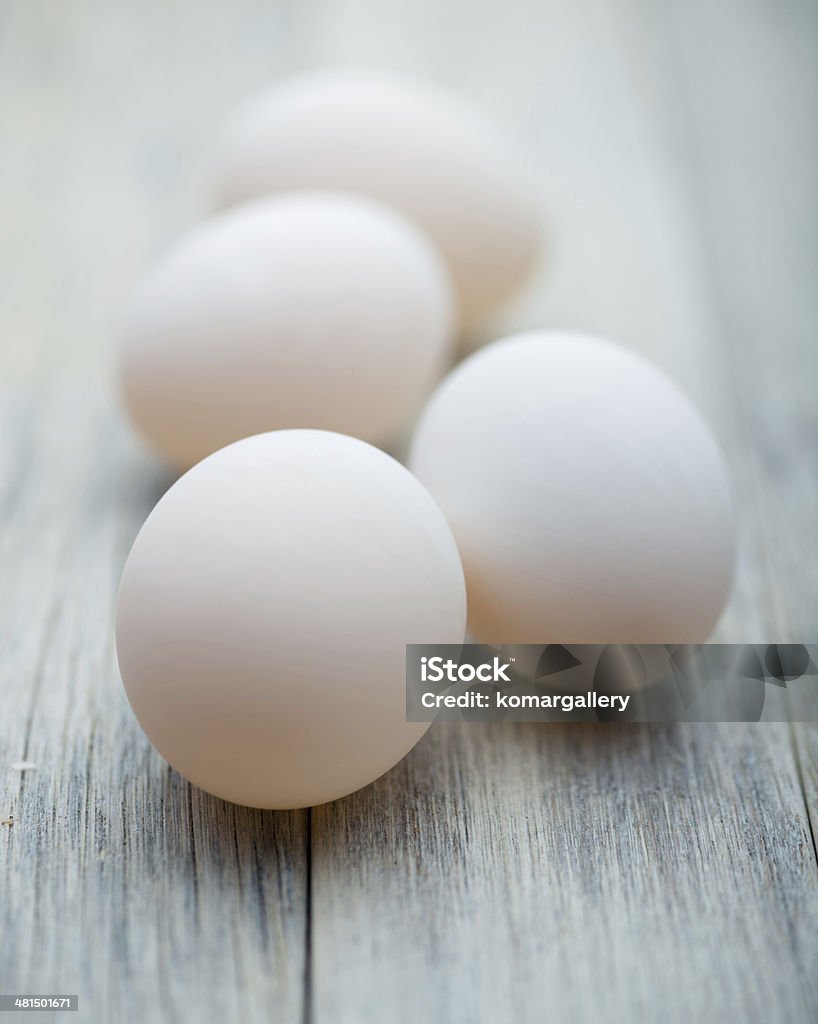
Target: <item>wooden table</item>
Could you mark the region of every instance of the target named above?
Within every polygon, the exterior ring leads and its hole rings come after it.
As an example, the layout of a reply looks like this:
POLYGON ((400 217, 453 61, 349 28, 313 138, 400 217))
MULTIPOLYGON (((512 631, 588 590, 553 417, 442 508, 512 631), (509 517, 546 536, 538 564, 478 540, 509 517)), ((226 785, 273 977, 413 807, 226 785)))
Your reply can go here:
POLYGON ((383 65, 430 75, 470 96, 526 145, 538 169, 550 220, 550 253, 541 274, 485 335, 527 326, 576 326, 613 335, 666 368, 703 408, 727 452, 740 512, 740 565, 734 593, 717 635, 728 640, 818 640, 818 401, 818 145, 818 7, 809 0, 395 0, 256 0, 225 3, 7 0, 0 11, 0 546, 0 991, 76 993, 88 1021, 464 1022, 527 1021, 813 1021, 818 1019, 818 868, 813 830, 818 812, 818 742, 814 726, 438 727, 394 772, 357 795, 310 811, 263 813, 228 805, 191 788, 155 755, 127 709, 115 667, 111 622, 119 572, 137 528, 171 478, 133 439, 117 408, 112 366, 123 309, 143 270, 204 209, 208 150, 214 130, 237 99, 281 74, 327 61, 383 65))

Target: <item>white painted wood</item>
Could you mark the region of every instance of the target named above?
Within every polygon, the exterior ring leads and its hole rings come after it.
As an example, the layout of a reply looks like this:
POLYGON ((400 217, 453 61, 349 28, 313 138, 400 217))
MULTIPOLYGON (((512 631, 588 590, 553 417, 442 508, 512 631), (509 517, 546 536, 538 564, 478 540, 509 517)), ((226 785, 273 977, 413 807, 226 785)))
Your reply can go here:
POLYGON ((126 707, 114 666, 111 623, 118 574, 135 530, 170 479, 139 449, 115 411, 112 347, 131 288, 150 260, 206 207, 206 153, 214 130, 236 99, 280 74, 317 63, 363 63, 427 74, 476 99, 520 139, 539 169, 550 226, 550 257, 525 294, 485 330, 486 337, 526 326, 579 326, 616 336, 666 367, 702 406, 727 451, 740 513, 740 572, 719 636, 726 640, 818 639, 813 563, 816 537, 816 303, 816 9, 807 1, 512 0, 496 3, 358 0, 104 3, 15 0, 0 15, 0 730, 0 822, 0 883, 0 992, 22 988, 79 993, 84 1020, 276 1021, 814 1020, 818 870, 806 806, 818 817, 818 746, 814 726, 438 727, 398 769, 362 793, 311 813, 264 814, 231 807, 190 789, 153 754, 126 707))
POLYGON ((0 24, 0 529, 0 822, 0 873, 0 991, 78 993, 81 1019, 92 1021, 300 1021, 303 1016, 307 939, 308 813, 264 814, 226 805, 190 788, 154 755, 127 708, 113 658, 112 616, 119 573, 136 530, 170 478, 138 449, 116 406, 112 353, 124 305, 143 268, 202 207, 202 155, 214 125, 234 100, 268 73, 265 45, 283 53, 290 33, 282 5, 244 5, 244 9, 176 3, 107 4, 83 0, 67 5, 36 1, 4 4, 0 24), (25 758, 37 767, 22 774, 8 766, 25 758))
POLYGON ((228 805, 191 788, 154 754, 127 707, 113 657, 112 617, 119 572, 136 529, 168 480, 135 452, 115 409, 87 389, 62 385, 39 390, 34 398, 7 392, 2 430, 13 439, 23 465, 4 475, 0 594, 3 657, 0 666, 0 818, 14 822, 0 827, 0 987, 4 992, 77 993, 86 1020, 257 1020, 301 1020, 306 943, 308 812, 264 813, 228 805), (20 759, 37 766, 21 774, 10 765, 20 759))
POLYGON ((313 811, 312 970, 316 1019, 353 1021, 486 1020, 808 1021, 815 1009, 815 860, 786 726, 619 727, 467 725, 435 728, 395 772, 359 795, 313 811))
MULTIPOLYGON (((818 8, 806 0, 787 0, 783 3, 754 5, 751 19, 740 2, 675 4, 668 8, 665 32, 667 58, 676 65, 677 101, 686 109, 691 187, 701 208, 703 265, 707 267, 730 363, 744 436, 746 501, 753 514, 754 558, 747 561, 757 580, 756 598, 770 634, 782 641, 804 641, 818 635, 818 593, 813 560, 818 544, 818 304, 815 283, 818 279, 818 59, 818 8), (734 44, 696 46, 707 34, 734 44)), ((798 723, 791 729, 800 778, 810 814, 813 849, 818 831, 818 726, 798 723)))
MULTIPOLYGON (((796 758, 787 726, 726 726, 628 729, 437 729, 394 775, 354 798, 313 812, 313 1001, 319 1019, 377 1020, 389 1006, 398 1020, 813 1020, 818 1009, 813 967, 818 951, 812 923, 818 907, 815 854, 802 785, 816 770, 800 748, 815 736, 814 727, 803 727, 796 758)), ((532 130, 555 228, 553 264, 505 322, 578 324, 619 337, 665 366, 704 408, 728 454, 740 518, 739 570, 735 593, 718 635, 724 640, 791 639, 817 626, 815 586, 806 565, 815 547, 815 375, 814 232, 791 215, 802 203, 808 221, 815 179, 808 121, 815 118, 815 89, 808 89, 817 45, 807 5, 683 4, 622 3, 551 4, 540 21, 531 6, 508 4, 481 24, 502 63, 504 39, 514 38, 515 74, 495 81, 494 102, 532 130), (783 222, 779 213, 782 178, 793 188, 783 222), (769 138, 778 154, 747 167, 769 138), (775 330, 791 333, 785 345, 770 343, 775 330)))

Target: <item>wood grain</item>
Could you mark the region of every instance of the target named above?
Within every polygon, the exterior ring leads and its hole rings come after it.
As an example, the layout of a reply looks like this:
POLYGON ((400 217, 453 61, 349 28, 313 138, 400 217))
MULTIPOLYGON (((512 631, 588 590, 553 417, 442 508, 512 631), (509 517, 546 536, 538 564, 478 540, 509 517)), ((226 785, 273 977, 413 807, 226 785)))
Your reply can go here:
MULTIPOLYGON (((723 330, 730 347, 731 366, 746 439, 744 462, 749 481, 747 505, 752 509, 760 590, 758 596, 771 635, 786 642, 818 636, 818 592, 804 565, 818 547, 818 401, 814 382, 818 379, 818 300, 814 286, 818 276, 818 131, 814 99, 818 94, 818 7, 792 0, 784 5, 762 5, 741 33, 741 46, 696 49, 694 43, 707 28, 725 39, 743 15, 742 5, 725 3, 715 9, 701 4, 675 5, 665 35, 680 73, 680 100, 686 105, 692 154, 691 178, 702 206, 705 248, 723 330)), ((811 821, 813 846, 818 832, 818 727, 797 723, 791 729, 799 775, 811 821)))
POLYGON ((308 813, 266 814, 230 806, 191 788, 154 755, 127 708, 113 658, 112 619, 118 576, 137 528, 171 479, 139 449, 117 410, 111 354, 128 297, 145 266, 204 206, 202 155, 224 111, 260 78, 273 72, 263 48, 287 50, 287 5, 247 4, 219 11, 186 4, 109 5, 83 0, 71 5, 36 2, 4 4, 0 37, 0 245, 5 273, 0 277, 0 516, 2 527, 0 570, 0 819, 15 822, 0 827, 0 990, 78 993, 81 1019, 92 1021, 302 1020, 307 943, 308 813), (25 758, 37 766, 23 775, 7 766, 25 758), (212 68, 232 56, 222 78, 212 68))
POLYGON ((305 968, 308 812, 264 813, 228 805, 189 786, 153 753, 127 707, 113 659, 112 617, 119 573, 136 530, 168 480, 136 453, 114 406, 82 389, 58 387, 7 403, 2 422, 26 465, 5 477, 0 620, 3 624, 0 804, 0 816, 14 820, 0 830, 2 897, 0 901, 0 987, 5 992, 74 992, 89 1020, 267 1020, 272 1006, 279 1021, 301 1020, 305 968), (8 767, 15 760, 31 761, 37 768, 22 773, 8 767))
MULTIPOLYGON (((663 729, 438 729, 385 781, 335 806, 313 810, 313 973, 318 1019, 376 1020, 387 990, 398 1020, 811 1020, 818 1012, 812 922, 818 909, 815 851, 802 787, 815 765, 804 758, 815 727, 802 727, 796 756, 787 726, 722 726, 663 729)), ((730 640, 811 635, 818 621, 814 583, 791 560, 815 549, 815 378, 814 235, 795 219, 780 223, 781 181, 794 171, 793 213, 816 180, 808 130, 816 92, 807 88, 816 41, 806 4, 761 7, 672 4, 660 18, 653 4, 556 4, 557 38, 534 32, 514 50, 542 125, 556 126, 553 138, 540 141, 561 247, 556 266, 513 315, 545 323, 573 322, 619 336, 669 369, 705 409, 728 453, 740 516, 739 579, 718 635, 730 640), (749 154, 773 139, 776 159, 747 160, 749 154)))
POLYGON ((412 755, 385 779, 353 798, 313 811, 313 971, 316 1020, 367 1020, 476 1020, 810 1020, 815 1006, 813 923, 818 906, 814 853, 786 726, 617 727, 468 726, 435 728, 412 755))
POLYGON ((311 812, 261 813, 226 805, 188 786, 154 754, 129 713, 115 670, 111 621, 119 572, 137 528, 170 479, 140 448, 119 416, 112 379, 113 343, 133 284, 157 253, 206 208, 207 154, 214 130, 236 99, 284 72, 317 63, 357 62, 428 74, 472 96, 525 142, 538 168, 550 219, 551 250, 539 277, 484 333, 488 337, 529 325, 581 327, 613 335, 667 368, 705 411, 728 455, 739 514, 739 573, 718 637, 727 640, 818 640, 818 594, 813 566, 818 518, 816 369, 818 14, 810 1, 509 0, 503 3, 356 0, 108 3, 29 0, 4 4, 0 22, 0 522, 0 820, 0 886, 0 991, 76 992, 88 1021, 662 1021, 811 1021, 818 1018, 818 868, 809 812, 818 823, 818 739, 813 726, 561 727, 437 727, 396 770, 359 794, 311 812))
MULTIPOLYGON (((818 548, 818 400, 814 381, 818 380, 818 186, 818 121, 814 104, 818 91, 818 8, 813 4, 792 0, 782 5, 761 5, 743 25, 740 45, 698 48, 694 44, 708 31, 725 40, 743 20, 741 3, 672 5, 665 29, 665 53, 677 68, 676 102, 685 109, 690 158, 689 178, 701 208, 703 253, 728 354, 738 416, 744 432, 743 459, 756 559, 757 598, 770 634, 783 641, 809 640, 818 633, 818 590, 806 565, 818 548)), ((791 730, 799 776, 810 816, 814 849, 818 832, 818 726, 796 723, 791 730)))

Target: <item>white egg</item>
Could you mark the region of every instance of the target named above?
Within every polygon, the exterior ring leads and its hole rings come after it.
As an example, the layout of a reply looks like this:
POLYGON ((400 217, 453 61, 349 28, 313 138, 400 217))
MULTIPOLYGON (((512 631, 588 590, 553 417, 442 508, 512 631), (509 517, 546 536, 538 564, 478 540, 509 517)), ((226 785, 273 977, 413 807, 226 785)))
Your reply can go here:
POLYGON ((289 430, 246 438, 208 457, 176 482, 153 510, 136 539, 122 576, 117 613, 117 654, 126 692, 139 722, 159 752, 191 782, 224 799, 257 807, 280 808, 306 806, 332 800, 366 785, 396 764, 420 738, 427 725, 406 722, 405 649, 406 643, 461 643, 465 628, 465 585, 456 546, 440 510, 412 474, 386 454, 356 439, 328 432, 289 430))
POLYGON ((186 237, 149 278, 135 303, 127 325, 121 359, 122 391, 133 421, 149 441, 173 463, 184 468, 217 449, 244 436, 275 429, 301 427, 335 430, 378 444, 390 443, 411 421, 445 367, 452 341, 453 299, 445 268, 427 240, 398 214, 364 198, 323 194, 299 194, 257 201, 213 219, 186 237))
POLYGON ((725 604, 734 568, 734 525, 731 498, 723 462, 711 433, 689 401, 664 374, 631 352, 604 340, 565 332, 531 332, 500 341, 469 358, 440 384, 422 417, 413 441, 410 466, 442 508, 457 540, 467 579, 470 632, 480 641, 495 643, 636 643, 705 641, 725 604))
POLYGON ((391 205, 421 226, 443 254, 455 283, 464 325, 471 328, 512 294, 530 272, 540 248, 541 212, 530 173, 509 142, 465 103, 435 87, 398 76, 352 71, 334 71, 302 75, 247 103, 228 127, 216 152, 215 191, 218 204, 233 204, 261 194, 307 188, 328 188, 364 194, 391 205))

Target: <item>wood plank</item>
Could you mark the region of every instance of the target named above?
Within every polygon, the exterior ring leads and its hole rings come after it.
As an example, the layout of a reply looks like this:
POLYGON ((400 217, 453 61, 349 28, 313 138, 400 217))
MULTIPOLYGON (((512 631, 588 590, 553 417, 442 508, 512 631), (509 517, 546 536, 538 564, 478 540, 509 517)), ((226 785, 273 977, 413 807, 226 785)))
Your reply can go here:
MULTIPOLYGON (((417 1019, 478 1020, 504 1019, 812 1020, 818 1011, 812 965, 818 952, 811 924, 818 909, 818 875, 799 773, 787 725, 599 729, 465 726, 435 729, 397 771, 360 795, 313 812, 313 1003, 319 1020, 417 1019)), ((764 430, 748 426, 744 398, 780 380, 794 407, 775 406, 779 433, 764 448, 773 454, 811 406, 803 384, 788 392, 792 370, 754 361, 737 370, 744 341, 740 325, 724 319, 724 302, 739 304, 750 283, 743 263, 731 296, 713 268, 713 238, 701 207, 702 188, 716 204, 736 183, 691 165, 690 147, 703 131, 702 109, 719 98, 718 63, 725 46, 737 61, 746 37, 763 37, 765 12, 728 10, 716 32, 703 4, 696 33, 660 22, 645 4, 549 4, 547 13, 523 4, 514 12, 528 24, 525 42, 514 19, 487 13, 479 30, 497 42, 514 37, 515 83, 494 82, 494 103, 521 125, 527 120, 552 212, 555 249, 551 266, 495 330, 531 323, 575 324, 616 336, 666 367, 704 409, 728 454, 740 516, 739 571, 733 597, 718 634, 724 640, 767 638, 786 625, 774 613, 766 554, 776 543, 757 498, 774 477, 771 465, 761 466, 754 448, 764 430), (683 98, 688 75, 698 72, 702 39, 711 56, 711 77, 692 100, 683 98), (666 59, 669 42, 683 49, 684 68, 666 59)), ((750 244, 746 232, 776 220, 773 177, 755 198, 765 206, 739 235, 721 232, 717 258, 729 262, 733 246, 750 244)), ((756 87, 777 91, 777 100, 815 111, 814 94, 795 96, 792 77, 772 83, 766 76, 756 87)), ((730 132, 707 138, 706 145, 729 154, 730 132)), ((477 47, 473 23, 464 27, 464 51, 477 47)), ((801 586, 815 600, 814 586, 801 569, 801 586)), ((808 515, 809 499, 800 488, 800 515, 808 515)), ((799 302, 811 293, 800 278, 799 302)), ((793 350, 806 358, 805 338, 793 350)))
POLYGON ((619 727, 466 725, 435 728, 396 771, 355 797, 313 810, 313 966, 315 1019, 339 1021, 646 1020, 651 1021, 812 1020, 816 1004, 814 976, 815 865, 786 726, 619 727))
POLYGON ((581 326, 616 336, 665 365, 705 409, 728 453, 742 510, 739 581, 719 635, 724 639, 784 638, 814 623, 815 590, 806 585, 815 494, 800 467, 814 462, 811 277, 809 120, 814 119, 814 36, 808 5, 680 4, 666 17, 636 0, 522 0, 498 6, 399 0, 386 15, 379 0, 274 4, 247 0, 214 8, 149 0, 129 7, 80 0, 69 6, 8 3, 0 37, 0 253, 15 272, 1 277, 0 495, 0 819, 12 812, 17 823, 0 828, 0 987, 75 988, 98 1019, 461 1020, 568 1018, 811 1020, 816 1017, 815 961, 816 870, 801 786, 818 791, 814 730, 799 732, 800 772, 786 727, 605 728, 470 727, 435 729, 402 766, 365 792, 322 809, 306 814, 265 814, 230 807, 189 788, 153 754, 126 709, 113 664, 110 625, 118 572, 139 522, 168 481, 136 448, 107 398, 111 340, 138 272, 203 208, 208 138, 233 100, 283 71, 313 62, 359 62, 425 72, 473 96, 529 143, 549 201, 554 246, 542 274, 486 334, 537 324, 581 326), (770 415, 736 401, 736 380, 770 415), (782 326, 783 363, 767 342, 782 326), (38 767, 23 775, 6 764, 26 758, 38 767))
MULTIPOLYGON (((818 633, 818 588, 815 583, 814 557, 818 544, 818 408, 815 383, 818 378, 818 188, 818 8, 807 0, 757 5, 752 19, 746 19, 746 5, 727 0, 715 7, 698 2, 666 6, 668 55, 679 66, 677 103, 688 111, 691 163, 704 223, 706 248, 724 332, 732 341, 731 368, 742 402, 761 574, 765 582, 763 597, 771 636, 782 642, 811 642, 818 633), (696 45, 701 39, 729 38, 738 23, 745 27, 733 46, 696 45)), ((811 821, 813 846, 818 835, 818 725, 800 723, 791 729, 797 762, 811 821)))
POLYGON ((114 662, 112 623, 118 576, 134 534, 170 479, 136 444, 119 413, 111 377, 113 348, 126 303, 143 269, 204 206, 205 151, 211 134, 235 99, 271 73, 270 53, 285 55, 289 33, 285 7, 251 2, 206 10, 188 3, 115 5, 81 0, 69 5, 14 2, 4 5, 0 35, 0 253, 5 270, 0 282, 0 819, 15 823, 0 826, 0 991, 76 992, 86 1020, 187 1020, 300 1021, 303 1015, 308 893, 308 814, 268 814, 230 806, 192 789, 155 755, 128 710, 114 662), (22 773, 9 765, 30 760, 37 768, 22 773))
POLYGON ((190 787, 155 754, 129 711, 115 666, 112 630, 114 601, 121 567, 136 530, 169 479, 135 449, 111 401, 96 399, 86 388, 57 385, 33 398, 6 391, 0 433, 13 439, 24 466, 2 465, 4 510, 0 586, 3 658, 0 664, 0 818, 15 820, 0 828, 0 987, 4 991, 75 992, 90 1020, 268 1020, 271 1006, 280 1021, 301 1021, 306 948, 307 812, 265 813, 226 804, 190 787), (9 765, 29 761, 37 768, 22 773, 9 765))
POLYGON ((818 300, 814 289, 818 274, 818 101, 818 9, 806 0, 754 5, 752 18, 739 0, 708 4, 696 1, 663 5, 662 58, 676 72, 666 94, 667 109, 677 129, 676 143, 687 170, 688 198, 699 228, 699 262, 707 275, 730 396, 742 433, 735 459, 748 463, 749 491, 744 502, 758 532, 757 564, 767 585, 760 597, 768 630, 779 640, 810 640, 818 631, 818 589, 802 560, 818 539, 818 404, 814 382, 818 377, 818 300))

